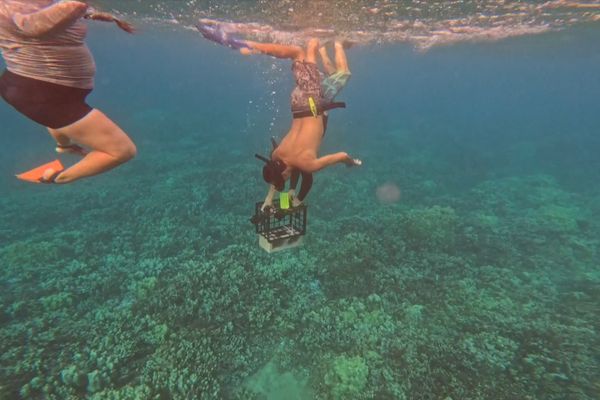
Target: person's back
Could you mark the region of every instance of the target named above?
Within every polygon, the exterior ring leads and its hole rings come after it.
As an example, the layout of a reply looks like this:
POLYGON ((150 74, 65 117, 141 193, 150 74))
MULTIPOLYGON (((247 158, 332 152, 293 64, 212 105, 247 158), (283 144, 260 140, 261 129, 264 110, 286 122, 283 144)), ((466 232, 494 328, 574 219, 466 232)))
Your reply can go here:
MULTIPOLYGON (((321 143, 324 129, 321 115, 316 116, 312 115, 307 117, 293 118, 291 126, 278 148, 272 153, 272 158, 281 160, 290 167, 298 167, 297 160, 316 157, 321 143)), ((308 43, 306 51, 300 51, 292 52, 294 58, 291 67, 295 82, 295 86, 290 97, 291 109, 292 113, 308 110, 310 102, 320 102, 322 97, 321 80, 321 74, 317 67, 315 59, 319 41, 312 40, 308 43)))
POLYGON ((280 159, 288 165, 293 167, 300 168, 299 160, 308 159, 314 159, 318 156, 318 152, 322 141, 324 128, 322 117, 320 116, 316 118, 312 117, 297 118, 293 120, 292 125, 290 129, 272 155, 272 159, 280 159))
POLYGON ((86 12, 87 7, 74 4, 63 4, 52 13, 43 15, 34 14, 53 4, 51 0, 5 0, 0 7, 0 48, 8 70, 21 76, 75 88, 90 89, 94 87, 95 64, 92 56, 85 43, 87 25, 80 19, 86 12), (63 26, 56 27, 57 21, 62 21, 63 26))

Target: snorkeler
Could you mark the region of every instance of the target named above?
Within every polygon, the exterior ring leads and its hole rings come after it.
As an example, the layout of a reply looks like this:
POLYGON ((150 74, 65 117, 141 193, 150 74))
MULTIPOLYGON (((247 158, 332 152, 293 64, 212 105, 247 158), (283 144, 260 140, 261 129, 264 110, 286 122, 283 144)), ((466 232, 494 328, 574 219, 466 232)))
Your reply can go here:
MULTIPOLYGON (((331 62, 325 46, 319 47, 319 53, 326 75, 324 79, 321 75, 321 103, 324 107, 322 114, 323 130, 322 139, 327 131, 328 113, 327 109, 343 107, 344 103, 334 103, 335 98, 346 85, 351 76, 344 46, 341 42, 336 41, 334 45, 335 51, 335 65, 331 62)), ((292 167, 290 179, 290 188, 288 194, 294 208, 301 205, 311 188, 313 181, 312 171, 296 167, 292 167), (301 174, 302 182, 300 191, 296 196, 296 188, 301 174)), ((263 178, 271 185, 267 198, 263 204, 263 210, 272 203, 275 190, 279 190, 270 179, 265 177, 265 170, 269 171, 269 163, 282 158, 278 150, 282 148, 272 139, 273 150, 270 160, 263 156, 256 156, 267 164, 263 169, 263 178)), ((294 113, 295 119, 305 116, 313 116, 313 112, 304 111, 294 113)), ((315 149, 314 159, 321 141, 317 143, 304 142, 315 149)), ((253 52, 253 47, 240 50, 244 53, 249 54, 253 52)), ((353 163, 345 163, 350 166, 361 164, 360 160, 353 160, 353 163)), ((281 143, 284 144, 285 140, 293 131, 293 127, 281 143)), ((292 154, 298 154, 293 147, 292 154)), ((303 133, 295 132, 296 136, 303 133)), ((298 144, 291 145, 291 141, 290 146, 298 146, 298 144)), ((251 41, 248 46, 253 46, 251 41)))
POLYGON ((46 127, 57 144, 56 151, 60 153, 72 153, 83 157, 79 162, 65 170, 59 161, 48 164, 48 168, 37 168, 22 176, 26 180, 61 184, 102 173, 132 159, 136 153, 136 146, 122 129, 100 111, 89 106, 85 100, 94 88, 95 65, 93 57, 85 43, 87 27, 82 18, 116 23, 123 31, 133 33, 133 27, 110 14, 95 11, 82 1, 24 0, 7 0, 0 2, 0 47, 7 69, 0 78, 0 94, 5 101, 26 117, 46 127))
POLYGON ((348 81, 350 74, 343 46, 340 42, 335 42, 336 66, 331 62, 324 47, 320 48, 318 39, 309 40, 306 49, 296 46, 260 43, 238 39, 228 35, 217 26, 202 24, 197 26, 203 35, 208 39, 238 50, 244 55, 257 54, 264 54, 293 61, 292 68, 296 84, 291 96, 291 106, 293 117, 291 128, 279 144, 272 140, 273 148, 270 158, 257 155, 266 164, 263 168, 263 179, 271 185, 261 210, 271 205, 276 191, 283 191, 287 179, 291 178, 290 196, 294 207, 300 205, 305 198, 312 185, 312 174, 334 164, 343 163, 349 166, 357 166, 363 164, 360 160, 351 158, 346 152, 340 152, 318 157, 318 153, 325 131, 327 120, 327 110, 346 106, 342 103, 335 103, 334 98, 348 81), (324 66, 329 75, 323 80, 317 65, 317 54, 319 50, 324 66), (300 174, 303 178, 300 193, 295 197, 295 190, 300 174))

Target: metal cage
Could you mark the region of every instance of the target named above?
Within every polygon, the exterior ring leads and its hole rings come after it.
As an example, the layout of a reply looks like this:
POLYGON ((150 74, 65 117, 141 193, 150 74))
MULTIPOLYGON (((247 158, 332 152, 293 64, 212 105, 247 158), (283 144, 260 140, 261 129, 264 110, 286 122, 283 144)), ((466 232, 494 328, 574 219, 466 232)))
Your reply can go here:
MULTIPOLYGON (((278 241, 291 239, 305 235, 307 223, 307 207, 304 205, 282 210, 278 204, 272 206, 266 214, 256 226, 256 233, 264 237, 270 243, 274 243, 278 241)), ((255 215, 260 215, 263 202, 257 202, 255 208, 255 215)))

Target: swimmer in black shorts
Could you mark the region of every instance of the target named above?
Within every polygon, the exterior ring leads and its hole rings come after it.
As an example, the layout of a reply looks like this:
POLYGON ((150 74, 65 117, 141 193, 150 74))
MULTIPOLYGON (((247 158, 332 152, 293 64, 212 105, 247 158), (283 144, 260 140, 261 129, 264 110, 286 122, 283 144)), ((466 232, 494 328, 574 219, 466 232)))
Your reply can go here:
POLYGON ((49 168, 40 172, 38 181, 46 183, 67 183, 104 172, 129 160, 136 155, 136 147, 124 131, 100 111, 89 106, 85 100, 94 88, 95 62, 84 41, 88 29, 82 19, 87 19, 114 22, 122 29, 130 33, 134 31, 131 26, 109 14, 97 12, 89 7, 85 2, 75 1, 29 0, 0 1, 0 48, 8 69, 0 78, 0 94, 5 101, 28 118, 46 127, 57 143, 57 151, 74 153, 84 156, 81 161, 64 170, 49 168))

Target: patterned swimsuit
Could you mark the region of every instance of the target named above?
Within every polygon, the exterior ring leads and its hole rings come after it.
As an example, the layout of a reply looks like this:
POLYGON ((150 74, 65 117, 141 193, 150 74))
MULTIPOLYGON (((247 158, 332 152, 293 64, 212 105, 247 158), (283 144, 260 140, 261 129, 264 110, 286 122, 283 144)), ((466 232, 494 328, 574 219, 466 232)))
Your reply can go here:
POLYGON ((309 110, 309 98, 312 97, 316 104, 320 104, 322 99, 322 90, 321 86, 322 76, 316 64, 304 61, 294 61, 292 65, 292 69, 296 82, 296 86, 292 92, 291 97, 291 107, 293 112, 309 110))

